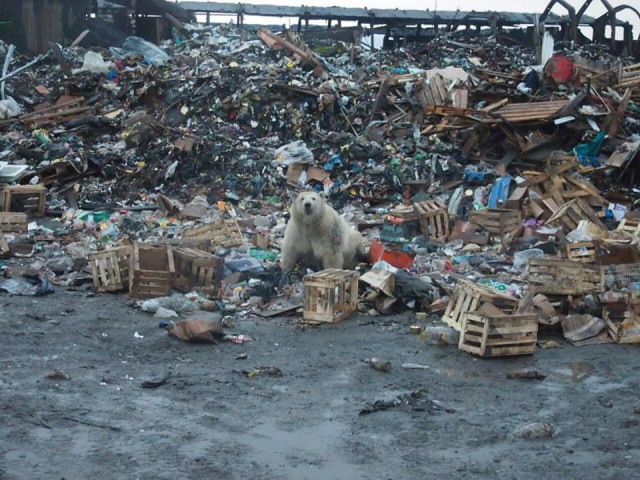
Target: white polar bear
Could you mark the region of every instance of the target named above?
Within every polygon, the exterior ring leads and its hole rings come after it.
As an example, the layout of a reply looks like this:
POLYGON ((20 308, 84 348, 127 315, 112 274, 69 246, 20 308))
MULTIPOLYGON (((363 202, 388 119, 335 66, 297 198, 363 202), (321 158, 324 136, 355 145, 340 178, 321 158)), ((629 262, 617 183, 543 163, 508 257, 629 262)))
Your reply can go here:
POLYGON ((291 205, 291 217, 287 225, 282 250, 282 271, 289 271, 294 269, 297 263, 302 260, 308 263, 316 264, 324 269, 332 268, 343 269, 352 269, 357 262, 357 257, 363 253, 364 247, 364 241, 360 233, 350 227, 344 218, 343 218, 315 192, 301 192, 291 205))

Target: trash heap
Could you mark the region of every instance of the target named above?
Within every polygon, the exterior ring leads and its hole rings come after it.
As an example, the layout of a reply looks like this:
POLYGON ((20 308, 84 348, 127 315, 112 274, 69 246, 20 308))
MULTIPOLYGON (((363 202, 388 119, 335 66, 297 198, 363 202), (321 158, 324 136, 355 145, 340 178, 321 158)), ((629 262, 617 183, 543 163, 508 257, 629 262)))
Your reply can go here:
POLYGON ((110 49, 53 46, 49 53, 32 60, 4 46, 6 65, 0 105, 1 260, 4 276, 0 288, 11 294, 47 294, 58 288, 92 288, 99 293, 125 291, 142 307, 168 319, 194 309, 270 317, 298 312, 306 321, 334 323, 357 311, 378 315, 405 309, 416 310, 416 324, 409 330, 430 341, 458 342, 460 349, 485 357, 535 352, 538 329, 560 329, 571 344, 640 342, 640 274, 637 176, 640 145, 640 64, 630 58, 613 57, 599 44, 573 48, 558 44, 552 57, 537 65, 536 51, 502 36, 470 37, 464 32, 440 36, 429 45, 393 51, 372 51, 344 43, 314 46, 292 31, 277 34, 262 28, 253 34, 228 27, 189 26, 159 47, 136 37, 110 49), (370 263, 343 273, 281 272, 277 258, 292 198, 301 189, 316 189, 367 238, 370 263))

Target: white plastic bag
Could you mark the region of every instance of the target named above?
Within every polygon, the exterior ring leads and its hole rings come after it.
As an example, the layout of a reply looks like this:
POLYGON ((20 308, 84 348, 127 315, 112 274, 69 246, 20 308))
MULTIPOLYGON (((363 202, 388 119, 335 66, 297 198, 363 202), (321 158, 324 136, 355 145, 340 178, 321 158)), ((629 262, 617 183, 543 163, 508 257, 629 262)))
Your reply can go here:
POLYGON ((22 112, 21 107, 17 103, 12 97, 7 97, 7 100, 0 100, 0 119, 6 119, 15 117, 20 116, 22 112))
POLYGON ((290 165, 294 163, 308 163, 313 162, 313 154, 302 140, 298 140, 282 146, 275 151, 275 160, 280 163, 284 163, 286 165, 290 165))

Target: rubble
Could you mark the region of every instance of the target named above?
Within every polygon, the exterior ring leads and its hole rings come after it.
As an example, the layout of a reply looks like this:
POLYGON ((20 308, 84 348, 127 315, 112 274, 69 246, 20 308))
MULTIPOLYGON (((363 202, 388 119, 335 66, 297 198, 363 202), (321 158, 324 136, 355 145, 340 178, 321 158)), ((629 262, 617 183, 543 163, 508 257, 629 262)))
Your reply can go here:
MULTIPOLYGON (((252 37, 229 26, 207 27, 188 25, 159 46, 133 36, 113 48, 60 47, 34 59, 7 51, 0 116, 0 180, 3 184, 0 247, 4 276, 0 288, 12 294, 44 295, 58 288, 93 288, 96 293, 127 291, 132 300, 179 298, 197 309, 233 314, 270 316, 298 310, 304 322, 337 323, 359 311, 382 315, 405 309, 427 314, 411 328, 430 344, 457 337, 460 349, 482 356, 534 354, 539 331, 562 331, 569 342, 637 342, 637 299, 640 289, 637 167, 640 156, 640 65, 631 58, 614 57, 598 44, 573 47, 560 43, 545 65, 536 65, 536 51, 506 41, 500 35, 472 37, 470 33, 447 33, 425 46, 388 51, 371 51, 338 43, 335 49, 315 49, 292 30, 277 34, 262 28, 252 37), (280 272, 278 254, 292 196, 302 188, 322 193, 369 242, 369 261, 353 271, 280 272)), ((165 317, 182 314, 166 302, 149 308, 165 317)))

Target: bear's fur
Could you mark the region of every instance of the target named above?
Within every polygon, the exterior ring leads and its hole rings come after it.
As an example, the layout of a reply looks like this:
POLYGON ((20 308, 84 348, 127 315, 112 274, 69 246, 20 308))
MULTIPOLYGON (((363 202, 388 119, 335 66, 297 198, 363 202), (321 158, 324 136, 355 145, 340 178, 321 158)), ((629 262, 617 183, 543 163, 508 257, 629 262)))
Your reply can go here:
POLYGON ((290 209, 291 217, 286 228, 282 251, 282 266, 283 272, 293 270, 298 262, 302 261, 323 268, 351 269, 355 266, 358 256, 363 254, 364 244, 363 238, 360 233, 352 229, 342 217, 315 192, 302 192, 295 199, 290 209))

